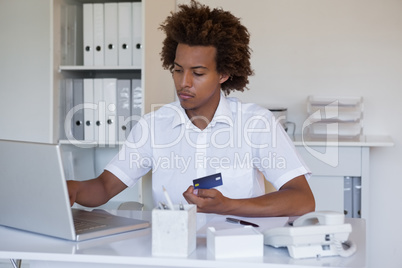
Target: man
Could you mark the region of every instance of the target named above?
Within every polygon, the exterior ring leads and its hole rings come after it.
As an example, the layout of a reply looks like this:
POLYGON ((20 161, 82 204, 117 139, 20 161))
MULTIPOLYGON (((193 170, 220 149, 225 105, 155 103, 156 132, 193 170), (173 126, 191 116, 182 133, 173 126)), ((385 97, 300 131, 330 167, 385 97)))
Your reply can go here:
POLYGON ((179 5, 179 11, 168 17, 160 27, 166 34, 161 54, 164 68, 171 70, 179 100, 143 117, 133 128, 125 144, 119 153, 108 165, 99 177, 88 181, 69 181, 68 186, 71 204, 77 202, 85 206, 99 206, 134 183, 152 169, 152 185, 154 202, 163 201, 162 188, 166 188, 175 203, 186 201, 197 206, 198 212, 226 214, 244 216, 270 216, 299 215, 315 210, 315 201, 306 179, 309 175, 309 171, 298 156, 289 138, 269 111, 254 104, 244 104, 236 99, 224 97, 234 90, 243 91, 248 83, 248 76, 253 73, 250 65, 249 32, 232 13, 217 9, 213 10, 192 0, 191 5, 179 5), (191 186, 194 179, 220 172, 224 184, 214 189, 195 189, 191 186), (261 173, 279 190, 265 195, 261 173))

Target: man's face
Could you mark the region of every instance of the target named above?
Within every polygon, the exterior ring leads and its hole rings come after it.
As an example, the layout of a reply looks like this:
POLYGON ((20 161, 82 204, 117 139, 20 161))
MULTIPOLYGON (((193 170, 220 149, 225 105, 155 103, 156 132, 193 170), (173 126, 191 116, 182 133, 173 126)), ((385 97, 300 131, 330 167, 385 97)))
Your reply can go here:
POLYGON ((199 115, 204 115, 210 113, 211 109, 216 109, 219 102, 221 84, 227 80, 228 76, 217 73, 216 68, 216 48, 211 46, 191 46, 183 44, 179 44, 176 50, 176 55, 174 64, 173 77, 178 97, 182 106, 189 116, 189 112, 199 115))

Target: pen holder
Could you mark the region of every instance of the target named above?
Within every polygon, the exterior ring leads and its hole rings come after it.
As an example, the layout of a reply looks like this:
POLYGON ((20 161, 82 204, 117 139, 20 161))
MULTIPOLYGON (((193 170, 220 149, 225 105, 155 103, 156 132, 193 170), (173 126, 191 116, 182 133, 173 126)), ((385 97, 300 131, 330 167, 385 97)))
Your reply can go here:
POLYGON ((175 210, 154 208, 152 212, 152 255, 157 256, 186 257, 194 251, 196 247, 196 205, 183 205, 184 209, 180 211, 179 206, 175 206, 175 210))

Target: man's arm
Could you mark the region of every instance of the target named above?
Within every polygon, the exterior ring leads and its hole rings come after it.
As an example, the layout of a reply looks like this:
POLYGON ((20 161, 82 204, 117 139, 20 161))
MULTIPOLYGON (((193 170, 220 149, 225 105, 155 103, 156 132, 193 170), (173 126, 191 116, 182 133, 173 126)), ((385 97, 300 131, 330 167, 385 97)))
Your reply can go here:
POLYGON ((89 207, 95 207, 104 204, 127 187, 123 182, 114 175, 108 171, 104 171, 100 176, 94 179, 89 180, 85 181, 67 181, 67 184, 71 206, 76 202, 81 205, 89 207))
POLYGON ((315 210, 315 200, 310 188, 304 176, 300 176, 291 180, 285 184, 277 191, 254 198, 240 199, 231 199, 224 196, 216 189, 200 189, 196 190, 191 186, 183 194, 186 200, 191 204, 196 204, 198 212, 223 214, 226 215, 233 215, 250 217, 275 216, 290 216, 301 215, 315 210))

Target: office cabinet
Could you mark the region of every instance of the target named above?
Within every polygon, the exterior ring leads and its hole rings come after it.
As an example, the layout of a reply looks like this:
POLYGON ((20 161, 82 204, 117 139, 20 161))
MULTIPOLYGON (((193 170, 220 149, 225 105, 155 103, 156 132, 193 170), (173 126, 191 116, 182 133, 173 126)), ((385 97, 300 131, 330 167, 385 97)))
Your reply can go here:
MULTIPOLYGON (((362 147, 339 147, 331 153, 333 154, 333 158, 338 161, 332 165, 320 160, 319 155, 313 155, 303 146, 297 146, 297 150, 309 167, 313 174, 309 182, 316 200, 316 210, 331 210, 338 211, 343 213, 345 209, 344 190, 345 190, 344 179, 346 177, 361 177, 362 175, 361 169, 362 165, 362 147)), ((324 146, 311 146, 310 149, 321 154, 326 151, 324 146)))
POLYGON ((310 186, 316 199, 316 210, 333 210, 343 212, 354 204, 360 211, 355 213, 354 217, 359 216, 369 220, 369 198, 370 188, 369 165, 369 157, 370 149, 374 147, 380 147, 393 146, 392 139, 387 136, 363 136, 353 139, 321 140, 315 140, 311 138, 299 136, 294 136, 293 141, 298 152, 312 172, 312 175, 309 181, 310 186), (346 183, 348 179, 354 179, 359 183, 358 188, 359 192, 355 196, 355 200, 348 198, 344 191, 349 187, 346 183))

